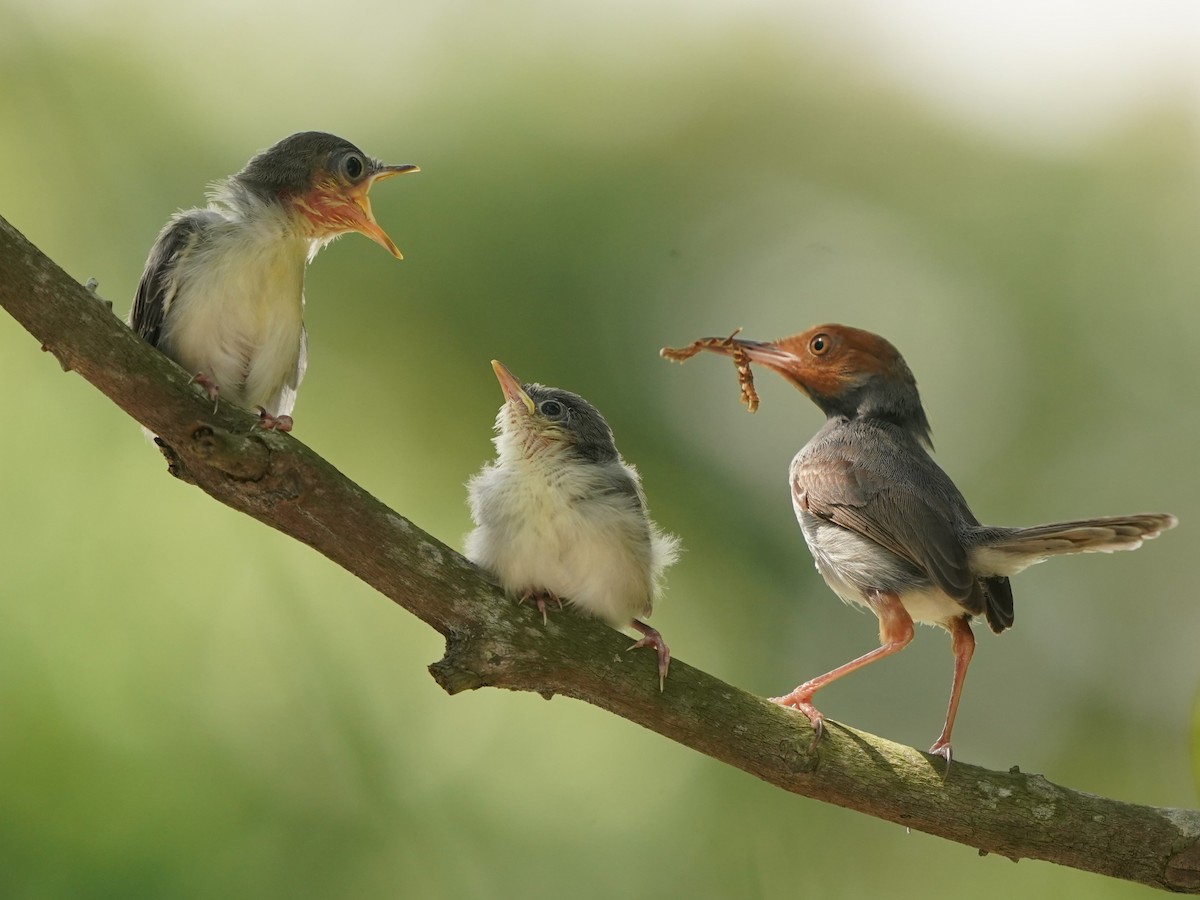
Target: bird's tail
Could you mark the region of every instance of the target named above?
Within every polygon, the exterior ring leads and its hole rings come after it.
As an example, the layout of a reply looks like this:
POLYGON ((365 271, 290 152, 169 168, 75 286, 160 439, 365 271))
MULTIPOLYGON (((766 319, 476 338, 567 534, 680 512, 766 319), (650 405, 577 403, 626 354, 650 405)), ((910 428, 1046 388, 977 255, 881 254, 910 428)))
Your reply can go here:
POLYGON ((1177 525, 1176 517, 1168 514, 1142 514, 1130 516, 1094 518, 1019 528, 979 526, 973 530, 970 554, 976 569, 982 573, 998 575, 1010 575, 1051 556, 1088 552, 1108 552, 1137 549, 1144 542, 1177 525))

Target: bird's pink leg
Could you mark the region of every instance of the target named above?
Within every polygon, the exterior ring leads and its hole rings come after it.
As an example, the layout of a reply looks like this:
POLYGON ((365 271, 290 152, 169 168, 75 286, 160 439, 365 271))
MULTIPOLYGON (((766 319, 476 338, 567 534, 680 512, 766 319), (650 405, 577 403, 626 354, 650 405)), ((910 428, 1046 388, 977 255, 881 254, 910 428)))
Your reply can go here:
POLYGON ((259 421, 256 426, 264 430, 270 430, 284 432, 290 432, 294 424, 292 417, 288 415, 275 416, 267 412, 263 406, 256 407, 259 414, 259 421))
POLYGON ((563 610, 563 604, 561 599, 554 593, 550 591, 530 589, 524 592, 519 599, 522 602, 532 602, 536 607, 542 616, 544 625, 548 625, 547 610, 547 600, 553 600, 557 605, 559 610, 563 610))
POLYGON ((669 647, 662 638, 661 634, 655 629, 635 619, 629 624, 644 636, 629 648, 629 650, 644 647, 653 647, 657 650, 660 687, 660 692, 664 690, 670 659, 669 647))
POLYGON ((213 403, 213 413, 217 413, 219 389, 215 382, 202 372, 196 372, 189 381, 189 384, 194 383, 198 385, 202 388, 213 403))
POLYGON ((869 664, 901 650, 911 641, 914 635, 913 621, 895 593, 872 591, 867 596, 868 604, 878 617, 880 625, 880 647, 836 668, 801 685, 785 696, 770 698, 771 702, 803 712, 809 720, 814 730, 813 747, 824 734, 823 716, 810 701, 816 692, 827 685, 869 664))
POLYGON ((945 626, 950 632, 952 639, 952 651, 954 655, 954 670, 952 688, 946 719, 941 735, 929 750, 931 754, 941 755, 947 762, 946 774, 948 774, 952 758, 951 735, 968 667, 974 652, 975 640, 966 616, 950 620, 945 626))

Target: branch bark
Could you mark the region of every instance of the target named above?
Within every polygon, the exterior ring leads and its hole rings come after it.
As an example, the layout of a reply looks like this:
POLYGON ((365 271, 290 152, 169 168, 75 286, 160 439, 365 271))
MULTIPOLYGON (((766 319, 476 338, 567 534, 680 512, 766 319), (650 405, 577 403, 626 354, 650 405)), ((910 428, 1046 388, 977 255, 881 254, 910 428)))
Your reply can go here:
POLYGON ((1057 786, 1039 775, 990 771, 957 761, 944 781, 940 759, 833 722, 815 751, 808 721, 676 660, 664 693, 659 693, 652 654, 626 654, 627 639, 597 622, 560 614, 544 627, 535 611, 509 603, 467 560, 376 499, 291 435, 253 430, 257 417, 228 403, 216 410, 189 382, 189 376, 131 332, 95 294, 78 284, 0 217, 0 304, 69 370, 77 372, 168 445, 172 471, 221 502, 302 541, 438 630, 448 641, 445 656, 428 668, 448 694, 488 686, 582 699, 793 793, 832 803, 1006 857, 1039 859, 1173 891, 1200 893, 1200 811, 1131 805, 1057 786))

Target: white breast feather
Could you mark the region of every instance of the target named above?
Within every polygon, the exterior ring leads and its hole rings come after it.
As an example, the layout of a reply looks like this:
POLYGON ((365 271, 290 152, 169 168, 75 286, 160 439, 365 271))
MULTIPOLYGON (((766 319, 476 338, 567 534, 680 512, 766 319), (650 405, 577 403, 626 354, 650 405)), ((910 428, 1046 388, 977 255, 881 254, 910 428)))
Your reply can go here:
POLYGON ((205 238, 180 259, 173 280, 173 297, 164 328, 164 350, 190 372, 203 372, 218 384, 222 397, 245 407, 263 406, 274 415, 290 414, 295 396, 287 384, 295 375, 302 341, 303 276, 311 241, 290 231, 281 210, 278 216, 255 216, 253 226, 239 216, 228 216, 227 224, 215 223, 205 234, 205 238))
MULTIPOLYGON (((468 485, 472 514, 477 526, 466 538, 466 555, 476 564, 495 573, 508 594, 519 596, 527 590, 546 590, 617 627, 627 626, 631 618, 650 615, 663 570, 676 560, 678 539, 659 532, 637 509, 601 496, 605 470, 599 465, 551 460, 547 452, 528 457, 516 448, 504 448, 505 435, 496 438, 499 458, 471 479, 468 485)), ((636 480, 636 471, 617 460, 610 465, 623 467, 636 480)))

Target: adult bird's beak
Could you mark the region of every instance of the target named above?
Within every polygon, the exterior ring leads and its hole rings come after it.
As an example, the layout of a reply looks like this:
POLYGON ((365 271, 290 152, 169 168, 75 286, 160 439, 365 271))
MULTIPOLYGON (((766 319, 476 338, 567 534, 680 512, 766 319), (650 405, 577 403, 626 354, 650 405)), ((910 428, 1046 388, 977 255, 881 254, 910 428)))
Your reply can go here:
MULTIPOLYGON (((836 372, 815 369, 807 356, 788 349, 788 344, 802 349, 807 342, 808 332, 769 342, 734 339, 732 342, 750 362, 756 362, 778 373, 794 386, 810 397, 816 393, 827 393, 838 390, 840 375, 836 372)), ((732 347, 727 355, 734 355, 732 347)))
POLYGON ((509 405, 530 415, 534 414, 535 408, 534 402, 524 390, 520 381, 500 361, 493 359, 491 364, 509 405))
POLYGON ((368 195, 369 190, 375 182, 405 173, 421 171, 417 165, 380 166, 361 182, 346 192, 346 198, 351 202, 347 204, 347 223, 351 230, 357 231, 380 245, 398 259, 403 259, 402 253, 374 218, 368 195))
POLYGON ((740 328, 730 336, 702 338, 683 348, 661 348, 660 355, 665 359, 682 363, 703 350, 731 357, 737 366, 742 392, 742 399, 751 413, 757 409, 758 401, 749 367, 752 362, 759 363, 780 374, 803 392, 811 395, 809 378, 813 373, 806 358, 792 351, 791 347, 803 347, 807 334, 796 335, 773 342, 762 342, 736 338, 740 328))
POLYGON ((790 371, 794 372, 800 361, 796 355, 771 342, 763 342, 740 339, 732 339, 731 344, 740 348, 751 361, 759 363, 785 375, 790 371))

